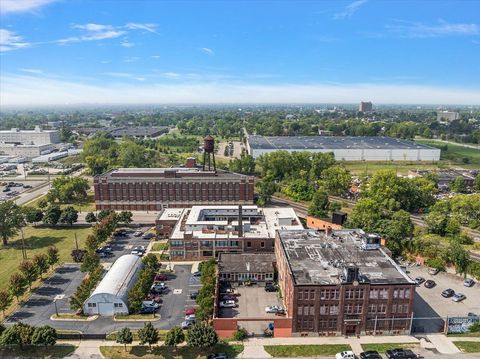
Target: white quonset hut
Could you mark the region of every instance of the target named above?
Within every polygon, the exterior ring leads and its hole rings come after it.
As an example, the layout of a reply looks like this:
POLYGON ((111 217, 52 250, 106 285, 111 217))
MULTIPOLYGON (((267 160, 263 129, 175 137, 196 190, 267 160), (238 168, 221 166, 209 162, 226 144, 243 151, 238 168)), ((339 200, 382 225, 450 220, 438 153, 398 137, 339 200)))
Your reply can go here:
POLYGON ((84 314, 89 315, 93 315, 112 316, 118 314, 128 314, 128 292, 135 283, 140 271, 143 266, 141 257, 129 254, 124 255, 117 259, 91 295, 84 303, 83 308, 84 314))

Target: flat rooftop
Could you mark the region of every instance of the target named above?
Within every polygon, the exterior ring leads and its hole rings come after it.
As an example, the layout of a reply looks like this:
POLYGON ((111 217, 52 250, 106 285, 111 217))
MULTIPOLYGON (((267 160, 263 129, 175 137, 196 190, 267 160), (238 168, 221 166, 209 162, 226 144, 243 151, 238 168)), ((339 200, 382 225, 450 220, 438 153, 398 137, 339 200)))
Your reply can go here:
POLYGON ((248 143, 252 149, 275 150, 323 150, 346 149, 434 149, 436 148, 410 141, 381 136, 268 136, 252 135, 248 137, 248 143))
POLYGON ((218 264, 219 273, 245 273, 249 272, 254 273, 273 273, 274 271, 275 253, 220 253, 218 264))
POLYGON ((341 284, 345 266, 354 266, 358 268, 361 280, 374 284, 409 284, 414 283, 382 249, 366 250, 361 250, 362 237, 366 236, 363 230, 334 230, 331 235, 311 230, 293 230, 289 231, 281 230, 278 233, 283 250, 286 255, 296 285, 324 285, 341 284))
POLYGON ((248 176, 231 172, 219 170, 215 173, 214 171, 203 171, 202 168, 196 168, 179 167, 175 168, 119 168, 110 170, 100 175, 94 176, 112 179, 119 178, 132 178, 155 177, 165 178, 170 174, 172 178, 179 177, 202 177, 237 178, 243 178, 248 176))
POLYGON ((164 208, 160 213, 157 219, 160 220, 178 220, 184 210, 184 208, 164 208))
POLYGON ((121 127, 113 129, 106 131, 114 137, 134 136, 135 137, 146 137, 157 136, 163 133, 168 132, 168 127, 151 127, 143 126, 135 127, 121 127))

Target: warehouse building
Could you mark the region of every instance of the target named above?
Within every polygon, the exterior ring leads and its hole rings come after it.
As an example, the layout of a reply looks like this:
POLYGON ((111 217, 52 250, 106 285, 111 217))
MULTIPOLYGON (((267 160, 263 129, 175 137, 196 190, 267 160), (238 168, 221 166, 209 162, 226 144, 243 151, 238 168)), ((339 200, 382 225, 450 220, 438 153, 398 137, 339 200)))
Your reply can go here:
POLYGON ((335 230, 324 233, 311 230, 278 230, 276 237, 275 247, 276 265, 278 272, 278 281, 287 315, 292 321, 292 335, 314 335, 327 336, 344 335, 409 334, 412 321, 413 303, 416 285, 389 256, 381 249, 378 236, 369 236, 361 230, 335 230))
POLYGON ((272 253, 242 253, 238 254, 230 253, 220 253, 218 261, 218 270, 220 279, 223 280, 235 283, 258 283, 273 282, 274 278, 274 271, 275 255, 272 253))
POLYGON ((52 152, 55 146, 48 144, 24 144, 4 143, 0 143, 0 154, 12 156, 20 156, 25 158, 30 159, 52 152))
POLYGON ((380 136, 276 136, 267 137, 256 135, 252 135, 247 137, 247 147, 249 154, 256 158, 264 154, 279 150, 285 150, 289 152, 297 152, 301 151, 316 152, 333 152, 336 160, 341 161, 438 161, 440 158, 440 149, 421 144, 415 143, 410 141, 380 136))
POLYGON ((143 266, 141 257, 135 255, 130 254, 122 256, 116 260, 110 269, 87 300, 84 302, 83 309, 84 314, 89 315, 100 315, 104 316, 125 315, 129 313, 128 306, 128 292, 134 285, 143 266))
POLYGON ((28 144, 43 145, 59 143, 60 141, 59 131, 55 130, 42 130, 40 126, 36 126, 34 130, 21 130, 17 128, 13 128, 10 130, 0 130, 0 142, 4 143, 21 144, 28 144))
POLYGON ((254 188, 254 177, 224 171, 204 170, 193 165, 185 168, 121 168, 111 170, 103 174, 94 177, 95 200, 97 210, 110 208, 116 210, 147 210, 158 211, 170 207, 188 207, 201 204, 216 203, 220 205, 233 204, 253 204, 254 188))
MULTIPOLYGON (((288 207, 282 208, 260 208, 254 205, 234 206, 227 206, 213 205, 211 206, 194 206, 183 210, 174 227, 169 237, 170 259, 175 260, 199 260, 217 257, 221 253, 273 253, 273 248, 276 229, 304 229, 294 210, 288 207)), ((157 228, 163 229, 162 217, 171 228, 170 218, 166 217, 161 213, 157 222, 157 228)))

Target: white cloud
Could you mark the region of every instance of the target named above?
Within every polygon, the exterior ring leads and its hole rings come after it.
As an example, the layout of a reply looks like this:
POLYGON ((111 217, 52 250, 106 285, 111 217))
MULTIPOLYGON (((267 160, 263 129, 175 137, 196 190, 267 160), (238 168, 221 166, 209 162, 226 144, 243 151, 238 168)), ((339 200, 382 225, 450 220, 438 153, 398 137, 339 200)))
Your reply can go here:
POLYGON ((73 25, 73 28, 82 30, 85 32, 83 35, 70 37, 53 41, 56 43, 63 44, 79 42, 86 41, 95 41, 116 38, 124 35, 127 31, 116 29, 110 25, 97 24, 93 23, 87 23, 89 24, 77 25, 73 25))
POLYGON ((130 42, 129 41, 129 40, 125 38, 125 40, 124 38, 120 45, 123 47, 128 48, 134 47, 135 45, 134 43, 130 42))
POLYGON ((145 81, 146 79, 145 77, 136 75, 131 73, 119 72, 106 72, 102 74, 104 75, 118 78, 133 79, 139 81, 145 81))
POLYGON ((2 85, 0 95, 0 105, 29 105, 94 103, 200 103, 356 103, 362 98, 371 98, 375 103, 448 104, 480 104, 480 89, 468 89, 414 85, 347 84, 336 85, 332 84, 311 84, 307 85, 293 84, 268 85, 232 83, 205 82, 194 84, 172 84, 158 83, 132 84, 131 79, 141 82, 144 77, 133 74, 121 73, 113 73, 108 76, 117 77, 120 82, 114 83, 90 84, 59 80, 42 76, 5 74, 2 78, 2 85))
POLYGON ((417 38, 426 38, 456 35, 472 36, 476 35, 480 35, 480 25, 472 23, 468 24, 460 23, 448 23, 444 21, 439 21, 438 24, 430 25, 422 23, 417 23, 402 21, 398 21, 394 24, 388 25, 386 27, 389 31, 402 37, 417 38))
POLYGON ((17 13, 26 12, 35 10, 45 5, 58 1, 59 0, 0 0, 1 4, 0 5, 0 14, 17 13))
POLYGON ((204 47, 200 49, 202 50, 202 51, 207 54, 211 56, 213 56, 215 54, 213 50, 210 48, 204 47))
POLYGON ((148 32, 155 33, 156 33, 156 29, 157 25, 155 24, 149 24, 133 23, 129 23, 125 25, 125 28, 131 30, 144 30, 148 32))
POLYGON ((124 57, 122 61, 126 63, 132 63, 137 61, 141 59, 140 57, 132 56, 127 56, 125 57, 124 57))
POLYGON ((73 28, 76 29, 80 29, 93 32, 101 31, 112 30, 113 28, 114 27, 110 25, 106 25, 91 23, 87 23, 89 24, 79 25, 73 25, 73 28))
POLYGON ((359 9, 361 6, 367 2, 367 0, 356 0, 346 6, 342 12, 337 13, 334 15, 334 19, 343 19, 352 17, 359 9))
POLYGON ((6 52, 27 47, 31 46, 31 44, 27 42, 24 42, 22 37, 13 32, 6 29, 0 29, 0 52, 6 52))
POLYGON ((44 74, 44 71, 39 69, 26 68, 23 68, 19 69, 20 71, 34 74, 44 74))

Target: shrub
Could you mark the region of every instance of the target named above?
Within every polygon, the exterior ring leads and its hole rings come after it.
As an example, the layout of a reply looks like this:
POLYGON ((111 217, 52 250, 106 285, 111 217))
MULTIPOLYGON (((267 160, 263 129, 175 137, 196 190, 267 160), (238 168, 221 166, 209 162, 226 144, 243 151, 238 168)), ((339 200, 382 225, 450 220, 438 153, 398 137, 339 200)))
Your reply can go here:
POLYGON ((238 328, 236 332, 234 333, 233 338, 234 340, 238 341, 242 341, 248 338, 248 333, 246 329, 244 328, 238 328))
POLYGON ((202 348, 211 347, 215 346, 218 342, 218 337, 213 327, 204 322, 198 322, 191 326, 189 330, 187 331, 186 340, 189 346, 202 348))
POLYGON ((432 267, 430 268, 435 268, 439 270, 444 271, 445 269, 445 262, 443 259, 439 258, 428 258, 426 262, 427 266, 432 267))
POLYGON ((174 327, 168 331, 166 335, 164 344, 167 346, 172 346, 176 347, 178 344, 182 343, 185 339, 185 335, 183 331, 180 327, 174 327))
POLYGON ((159 338, 158 330, 153 327, 152 323, 148 322, 149 323, 145 323, 143 328, 138 331, 138 335, 140 340, 140 344, 142 344, 142 345, 146 343, 148 344, 150 349, 151 349, 151 345, 157 343, 159 338))

